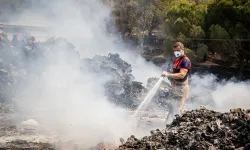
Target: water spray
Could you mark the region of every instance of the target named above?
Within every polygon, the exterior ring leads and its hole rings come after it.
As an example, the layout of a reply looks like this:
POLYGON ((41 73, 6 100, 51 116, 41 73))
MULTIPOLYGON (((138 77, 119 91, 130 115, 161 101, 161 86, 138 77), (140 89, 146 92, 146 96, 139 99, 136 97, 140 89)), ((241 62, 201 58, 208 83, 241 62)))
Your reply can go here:
POLYGON ((143 101, 141 103, 135 112, 133 116, 134 117, 136 117, 139 111, 140 111, 146 108, 151 101, 152 99, 155 95, 157 91, 160 86, 160 85, 163 80, 165 76, 161 76, 160 78, 151 90, 147 95, 143 101))

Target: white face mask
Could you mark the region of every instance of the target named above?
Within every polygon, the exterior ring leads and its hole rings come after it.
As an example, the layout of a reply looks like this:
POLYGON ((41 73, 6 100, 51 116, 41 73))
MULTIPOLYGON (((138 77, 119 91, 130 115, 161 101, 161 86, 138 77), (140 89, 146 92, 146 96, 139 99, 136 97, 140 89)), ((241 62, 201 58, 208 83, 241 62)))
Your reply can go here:
POLYGON ((181 52, 180 51, 176 51, 174 52, 175 56, 176 57, 180 57, 181 56, 181 52))

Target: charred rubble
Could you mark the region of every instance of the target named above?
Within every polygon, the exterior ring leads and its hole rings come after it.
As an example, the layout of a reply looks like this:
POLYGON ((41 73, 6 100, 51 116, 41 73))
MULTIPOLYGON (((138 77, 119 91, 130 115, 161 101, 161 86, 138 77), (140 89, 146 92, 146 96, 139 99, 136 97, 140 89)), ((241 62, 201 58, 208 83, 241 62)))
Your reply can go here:
POLYGON ((10 102, 13 97, 15 89, 23 82, 30 77, 30 74, 39 75, 42 70, 43 72, 43 66, 38 62, 42 61, 47 60, 46 62, 53 64, 53 59, 54 61, 56 55, 63 52, 66 56, 69 52, 71 57, 67 59, 71 62, 74 62, 74 60, 80 60, 79 54, 74 50, 74 46, 63 38, 51 38, 44 42, 37 42, 34 37, 27 33, 26 32, 14 35, 12 40, 9 40, 4 32, 0 30, 0 103, 10 102), (32 66, 32 72, 30 69, 32 66))
MULTIPOLYGON (((51 38, 44 42, 37 42, 34 37, 26 33, 19 35, 13 37, 11 42, 4 33, 0 33, 0 106, 0 118, 1 120, 0 137, 16 134, 20 132, 18 127, 14 125, 11 118, 9 117, 12 112, 8 107, 8 105, 12 105, 12 99, 14 99, 15 89, 22 86, 22 83, 34 76, 38 76, 42 73, 43 69, 46 65, 55 63, 56 56, 67 56, 67 61, 72 63, 77 62, 78 65, 80 62, 82 67, 80 69, 89 71, 97 75, 106 75, 104 76, 110 79, 104 83, 105 90, 105 94, 110 102, 119 106, 129 109, 136 109, 140 102, 142 96, 147 93, 147 92, 150 87, 144 87, 141 82, 135 81, 132 72, 132 66, 120 58, 119 54, 110 54, 107 56, 103 56, 97 55, 90 59, 80 59, 79 53, 74 49, 74 45, 70 43, 64 38, 51 38), (44 65, 40 62, 45 62, 48 63, 44 65)), ((26 141, 22 141, 14 141, 0 145, 0 149, 54 149, 48 143, 35 143, 26 141)), ((153 82, 153 80, 148 82, 153 82)))
POLYGON ((196 110, 188 111, 182 115, 176 115, 176 117, 171 124, 167 124, 165 129, 161 130, 157 129, 150 132, 151 134, 150 136, 146 136, 140 139, 139 139, 132 135, 123 145, 119 146, 118 150, 129 149, 152 149, 187 150, 213 150, 217 149, 224 150, 245 150, 250 149, 250 118, 249 116, 250 110, 234 109, 230 110, 230 112, 222 113, 211 110, 206 109, 205 107, 200 107, 202 108, 196 110))
MULTIPOLYGON (((80 70, 87 70, 97 75, 102 75, 102 77, 109 78, 106 83, 104 83, 105 94, 108 100, 114 104, 129 109, 136 109, 143 97, 152 86, 144 87, 141 82, 135 81, 132 72, 132 68, 130 64, 120 58, 119 54, 110 53, 106 56, 97 55, 92 58, 81 59, 79 53, 75 49, 74 45, 63 38, 56 38, 52 37, 44 42, 37 42, 33 36, 26 32, 14 35, 12 40, 10 41, 5 34, 1 31, 0 48, 1 57, 0 66, 0 101, 5 101, 12 98, 10 93, 17 87, 19 83, 26 82, 24 81, 33 75, 38 76, 42 73, 44 66, 50 64, 54 65, 55 61, 54 60, 61 57, 65 57, 65 60, 73 65, 74 62, 82 64, 80 70), (8 92, 5 90, 8 89, 8 92)), ((149 84, 156 82, 156 77, 148 80, 149 84)), ((157 101, 160 97, 156 97, 157 101)))
MULTIPOLYGON (((165 108, 172 109, 169 107, 173 107, 171 105, 171 85, 163 80, 161 84, 160 83, 160 87, 159 90, 158 90, 153 98, 153 102, 157 104, 157 105, 162 107, 165 108)), ((160 78, 153 77, 152 78, 148 78, 146 87, 149 89, 151 89, 156 83, 159 79, 160 78)))
POLYGON ((15 141, 7 142, 6 145, 5 145, 1 147, 0 148, 3 149, 25 149, 40 150, 54 150, 56 149, 55 146, 50 145, 52 144, 46 143, 30 142, 28 142, 24 140, 17 140, 15 141))
MULTIPOLYGON (((143 98, 159 79, 160 78, 149 78, 146 87, 143 86, 141 82, 135 81, 132 72, 132 66, 121 58, 118 54, 111 53, 106 56, 97 55, 92 58, 81 59, 73 44, 69 42, 64 38, 59 37, 59 38, 52 37, 44 42, 38 42, 33 36, 26 32, 14 35, 11 41, 9 40, 4 32, 0 32, 0 103, 11 99, 16 87, 21 86, 20 84, 32 76, 38 76, 43 72, 43 68, 50 64, 53 65, 57 62, 61 61, 54 61, 63 57, 67 64, 69 61, 71 65, 76 65, 81 64, 81 70, 87 70, 95 74, 109 79, 105 84, 104 82, 105 95, 110 102, 121 107, 129 109, 136 109, 143 98)), ((163 81, 160 87, 152 102, 160 107, 171 109, 171 101, 167 101, 171 95, 169 89, 171 89, 170 85, 166 82, 163 81)))
MULTIPOLYGON (((34 73, 29 70, 30 65, 38 67, 36 74, 39 74, 43 67, 39 61, 44 59, 53 64, 53 60, 56 54, 69 53, 71 57, 67 58, 70 62, 78 61, 82 63, 82 70, 87 70, 98 75, 104 75, 110 78, 108 82, 104 83, 105 89, 105 94, 112 103, 127 108, 134 109, 138 106, 143 95, 157 82, 158 78, 149 78, 146 88, 140 82, 134 81, 134 77, 132 74, 132 69, 131 65, 121 59, 118 54, 111 54, 104 56, 97 55, 91 58, 81 60, 79 55, 74 49, 74 45, 62 38, 52 38, 44 42, 36 42, 34 38, 30 35, 24 34, 21 39, 15 38, 10 42, 3 33, 0 33, 0 108, 0 114, 3 109, 1 104, 12 99, 11 93, 19 83, 26 80, 30 75, 34 73), (38 64, 42 66, 35 66, 38 64)), ((181 115, 177 115, 171 124, 168 124, 164 130, 158 130, 150 131, 151 135, 139 139, 134 136, 132 136, 123 144, 118 148, 119 150, 128 149, 154 149, 187 150, 206 150, 211 149, 233 150, 237 148, 244 150, 250 149, 250 125, 249 114, 250 110, 234 109, 227 113, 216 112, 205 108, 189 111, 181 115)), ((162 82, 160 89, 153 100, 160 105, 167 105, 165 99, 170 96, 168 90, 170 87, 166 82, 162 82)), ((5 148, 12 148, 21 144, 21 147, 38 147, 37 149, 53 149, 48 145, 42 145, 46 148, 40 148, 38 143, 27 143, 24 141, 9 142, 5 148)), ((16 131, 16 127, 10 124, 5 126, 6 122, 1 121, 1 130, 4 130, 5 132, 0 132, 0 136, 6 134, 7 131, 16 131)))
POLYGON ((143 86, 141 82, 134 81, 134 77, 132 74, 132 66, 120 58, 119 54, 111 54, 111 53, 107 56, 101 56, 97 55, 95 56, 91 59, 84 59, 84 64, 82 69, 87 69, 87 70, 97 74, 98 75, 104 75, 110 79, 104 84, 105 90, 105 94, 111 102, 119 106, 131 109, 135 109, 139 104, 140 101, 138 100, 142 94, 147 92, 147 89, 143 86))
MULTIPOLYGON (((119 106, 130 109, 136 109, 145 95, 155 84, 160 78, 148 78, 146 87, 143 86, 141 82, 138 82, 133 79, 135 78, 132 74, 132 66, 123 60, 122 60, 119 54, 114 54, 110 53, 108 56, 104 56, 96 55, 92 59, 88 58, 84 59, 84 64, 82 69, 88 70, 101 76, 105 75, 106 77, 110 77, 108 81, 104 84, 105 90, 105 94, 111 102, 119 106)), ((153 103, 161 106, 161 107, 169 109, 171 101, 166 101, 166 99, 171 96, 169 95, 171 87, 167 82, 163 81, 160 86, 160 90, 156 94, 153 99, 153 103)), ((150 106, 147 108, 150 109, 150 106)))

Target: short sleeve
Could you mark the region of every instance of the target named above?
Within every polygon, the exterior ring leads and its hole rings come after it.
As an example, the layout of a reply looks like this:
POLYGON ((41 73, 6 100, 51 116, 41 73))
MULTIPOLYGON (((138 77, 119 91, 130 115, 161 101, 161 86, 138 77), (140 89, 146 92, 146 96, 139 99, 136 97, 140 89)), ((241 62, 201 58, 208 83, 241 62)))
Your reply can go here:
POLYGON ((190 69, 191 63, 189 59, 183 59, 181 64, 180 67, 183 68, 190 69))

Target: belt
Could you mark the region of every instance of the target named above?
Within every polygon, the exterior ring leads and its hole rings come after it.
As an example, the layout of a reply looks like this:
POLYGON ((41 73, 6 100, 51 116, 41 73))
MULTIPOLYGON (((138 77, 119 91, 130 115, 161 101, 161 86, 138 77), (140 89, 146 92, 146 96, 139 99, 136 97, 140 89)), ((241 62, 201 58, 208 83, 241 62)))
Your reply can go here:
POLYGON ((188 84, 182 83, 178 83, 178 82, 173 85, 178 86, 186 86, 188 84))
POLYGON ((174 85, 179 86, 185 86, 185 84, 181 83, 177 83, 174 85))

